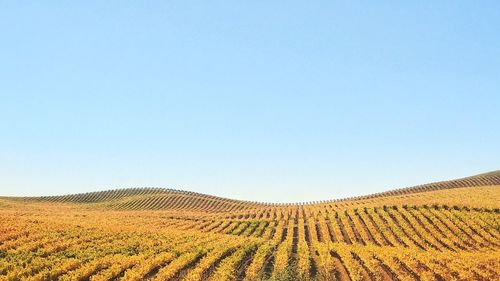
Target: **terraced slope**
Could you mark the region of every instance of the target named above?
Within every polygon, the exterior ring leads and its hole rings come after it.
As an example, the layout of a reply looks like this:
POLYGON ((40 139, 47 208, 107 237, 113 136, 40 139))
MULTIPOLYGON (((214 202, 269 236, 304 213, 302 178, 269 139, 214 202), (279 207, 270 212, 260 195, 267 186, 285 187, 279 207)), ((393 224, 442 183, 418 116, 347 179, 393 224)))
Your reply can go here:
POLYGON ((134 189, 58 197, 0 199, 0 280, 351 280, 497 280, 500 275, 500 185, 497 172, 476 177, 427 185, 369 197, 304 204, 269 204, 232 200, 192 193, 161 189, 134 189))

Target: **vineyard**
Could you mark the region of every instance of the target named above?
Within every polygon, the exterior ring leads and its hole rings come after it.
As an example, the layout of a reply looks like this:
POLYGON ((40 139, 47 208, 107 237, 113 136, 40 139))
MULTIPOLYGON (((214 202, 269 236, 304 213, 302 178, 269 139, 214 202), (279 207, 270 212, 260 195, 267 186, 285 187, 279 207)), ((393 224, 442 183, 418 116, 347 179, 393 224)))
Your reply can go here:
POLYGON ((48 197, 12 198, 0 197, 0 280, 500 280, 500 171, 473 177, 394 190, 382 193, 345 199, 295 204, 274 204, 234 200, 172 189, 140 188, 48 197))

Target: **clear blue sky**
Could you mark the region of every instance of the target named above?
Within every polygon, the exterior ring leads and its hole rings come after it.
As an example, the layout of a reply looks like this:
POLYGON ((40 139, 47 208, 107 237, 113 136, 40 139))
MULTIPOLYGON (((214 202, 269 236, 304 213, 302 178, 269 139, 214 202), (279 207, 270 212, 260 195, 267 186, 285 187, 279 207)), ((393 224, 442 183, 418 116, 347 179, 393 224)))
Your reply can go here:
POLYGON ((269 201, 298 201, 326 199, 371 193, 393 188, 470 175, 500 168, 500 1, 363 1, 358 4, 348 1, 0 1, 0 195, 50 195, 139 186, 170 187, 241 199, 269 201))

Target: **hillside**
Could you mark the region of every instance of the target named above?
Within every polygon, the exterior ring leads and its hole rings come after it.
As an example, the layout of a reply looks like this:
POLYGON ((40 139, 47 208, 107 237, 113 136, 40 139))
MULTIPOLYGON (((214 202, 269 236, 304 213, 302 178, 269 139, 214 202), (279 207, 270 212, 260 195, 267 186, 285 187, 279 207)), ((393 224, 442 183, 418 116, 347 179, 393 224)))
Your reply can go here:
MULTIPOLYGON (((290 205, 341 204, 357 201, 358 203, 369 202, 373 199, 390 198, 389 200, 400 200, 401 196, 409 196, 417 193, 419 198, 431 196, 421 194, 433 191, 454 189, 468 187, 476 187, 500 185, 500 170, 460 179, 444 181, 404 188, 400 188, 370 195, 349 198, 328 200, 317 202, 289 203, 271 203, 246 201, 223 198, 215 196, 180 190, 160 188, 136 188, 122 189, 58 196, 28 197, 16 199, 31 201, 92 204, 92 207, 100 206, 120 210, 186 210, 218 212, 231 212, 263 207, 290 205)), ((442 194, 442 199, 453 198, 453 194, 439 193, 435 193, 431 195, 442 194)), ((465 204, 469 198, 459 197, 460 203, 465 204)))
POLYGON ((241 201, 170 189, 129 189, 51 197, 23 198, 1 198, 0 204, 0 280, 342 280, 495 280, 500 274, 500 176, 498 171, 472 177, 399 189, 370 196, 296 204, 275 204, 241 201))

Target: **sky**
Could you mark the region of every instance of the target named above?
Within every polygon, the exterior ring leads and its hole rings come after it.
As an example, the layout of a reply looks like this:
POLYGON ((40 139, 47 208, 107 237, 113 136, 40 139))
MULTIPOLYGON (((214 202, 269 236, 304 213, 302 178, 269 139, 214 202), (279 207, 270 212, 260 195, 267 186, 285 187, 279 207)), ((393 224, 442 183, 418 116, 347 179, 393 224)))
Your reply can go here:
POLYGON ((180 189, 239 199, 272 202, 293 202, 341 198, 492 171, 500 168, 500 1, 212 1, 0 1, 0 195, 19 196, 53 195, 133 187, 160 187, 180 189))

